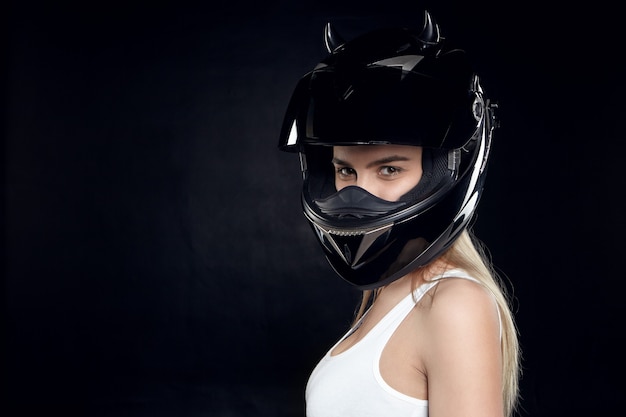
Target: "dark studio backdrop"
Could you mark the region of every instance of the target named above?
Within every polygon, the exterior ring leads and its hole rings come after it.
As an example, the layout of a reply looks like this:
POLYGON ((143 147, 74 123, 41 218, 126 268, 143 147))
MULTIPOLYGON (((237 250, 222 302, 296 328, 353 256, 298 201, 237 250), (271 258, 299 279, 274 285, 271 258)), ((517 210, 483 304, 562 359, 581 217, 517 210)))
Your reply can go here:
POLYGON ((315 362, 349 326, 359 294, 332 273, 300 211, 298 157, 275 150, 283 113, 295 82, 323 57, 322 28, 329 19, 346 35, 386 23, 420 27, 426 7, 442 26, 443 35, 469 51, 489 93, 500 105, 501 130, 497 131, 486 189, 474 227, 490 249, 494 261, 514 288, 515 308, 524 352, 521 415, 539 417, 614 415, 624 408, 624 305, 621 294, 624 222, 624 101, 623 26, 617 9, 600 2, 562 6, 541 2, 460 2, 266 1, 225 2, 16 2, 3 6, 3 187, 2 415, 7 417, 57 413, 68 416, 303 416, 303 387, 315 362))

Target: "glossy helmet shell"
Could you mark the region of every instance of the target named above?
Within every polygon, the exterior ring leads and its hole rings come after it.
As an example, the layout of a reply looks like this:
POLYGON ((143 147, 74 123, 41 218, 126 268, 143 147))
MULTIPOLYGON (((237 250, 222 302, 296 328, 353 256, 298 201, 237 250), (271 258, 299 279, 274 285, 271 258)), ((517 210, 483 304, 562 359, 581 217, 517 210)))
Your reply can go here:
MULTIPOLYGON (((493 129, 496 125, 494 106, 486 99, 478 78, 473 72, 465 52, 458 49, 448 49, 433 18, 426 12, 424 28, 418 33, 402 28, 378 29, 344 43, 328 24, 324 36, 329 55, 298 82, 288 106, 279 141, 279 149, 300 153, 303 178, 302 204, 304 212, 331 265, 342 278, 361 289, 370 289, 385 285, 432 261, 450 246, 471 220, 482 192, 493 129), (336 194, 332 164, 332 145, 376 145, 393 144, 421 146, 430 159, 423 161, 425 173, 416 190, 395 203, 380 203, 387 209, 373 210, 371 203, 351 216, 338 216, 325 208, 323 202, 336 194)), ((365 201, 374 200, 366 196, 365 201)))

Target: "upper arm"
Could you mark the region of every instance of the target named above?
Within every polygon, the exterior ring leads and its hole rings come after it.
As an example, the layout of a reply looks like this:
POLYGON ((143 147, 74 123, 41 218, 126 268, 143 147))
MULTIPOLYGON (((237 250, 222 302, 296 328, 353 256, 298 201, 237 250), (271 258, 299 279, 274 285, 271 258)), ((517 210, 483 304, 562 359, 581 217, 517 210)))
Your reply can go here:
POLYGON ((500 326, 496 303, 490 293, 479 284, 462 279, 450 279, 440 282, 433 298, 427 321, 427 334, 425 342, 424 360, 428 381, 429 417, 477 416, 484 417, 501 417, 503 413, 502 396, 502 357, 500 343, 500 326))

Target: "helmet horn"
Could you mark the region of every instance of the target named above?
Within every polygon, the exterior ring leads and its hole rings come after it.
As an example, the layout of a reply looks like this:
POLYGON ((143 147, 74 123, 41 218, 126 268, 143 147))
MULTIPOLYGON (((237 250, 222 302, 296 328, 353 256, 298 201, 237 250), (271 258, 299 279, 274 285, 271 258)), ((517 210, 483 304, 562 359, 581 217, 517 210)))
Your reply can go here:
POLYGON ((324 33, 324 42, 327 50, 330 54, 339 47, 343 45, 345 42, 337 33, 330 23, 329 21, 325 26, 324 33))
POLYGON ((418 38, 424 45, 425 47, 439 44, 441 41, 440 29, 428 11, 425 11, 425 18, 424 27, 418 38))

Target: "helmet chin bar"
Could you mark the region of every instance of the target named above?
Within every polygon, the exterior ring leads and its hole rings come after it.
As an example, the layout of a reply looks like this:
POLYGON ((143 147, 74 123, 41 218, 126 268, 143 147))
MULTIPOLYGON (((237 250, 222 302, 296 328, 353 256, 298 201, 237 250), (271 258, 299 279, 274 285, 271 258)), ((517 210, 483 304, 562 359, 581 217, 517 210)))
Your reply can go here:
MULTIPOLYGON (((353 270, 359 269, 363 265, 362 261, 368 260, 363 258, 366 253, 371 252, 376 247, 377 240, 382 237, 381 242, 384 241, 384 235, 394 226, 392 224, 368 231, 358 230, 337 230, 327 229, 315 224, 313 226, 316 231, 321 242, 329 244, 334 252, 341 257, 341 260, 353 270), (336 240, 335 236, 340 237, 342 241, 336 240)), ((385 248, 383 244, 381 248, 385 248)))
POLYGON ((327 259, 337 274, 349 283, 362 290, 374 289, 388 284, 404 276, 416 268, 427 265, 447 249, 467 226, 471 219, 480 198, 479 190, 475 190, 468 198, 462 209, 458 211, 451 221, 446 215, 439 217, 431 211, 397 223, 393 222, 373 229, 349 228, 334 228, 311 221, 311 225, 326 254, 327 259), (433 237, 432 233, 437 227, 431 230, 422 224, 431 223, 448 225, 443 232, 433 237))

